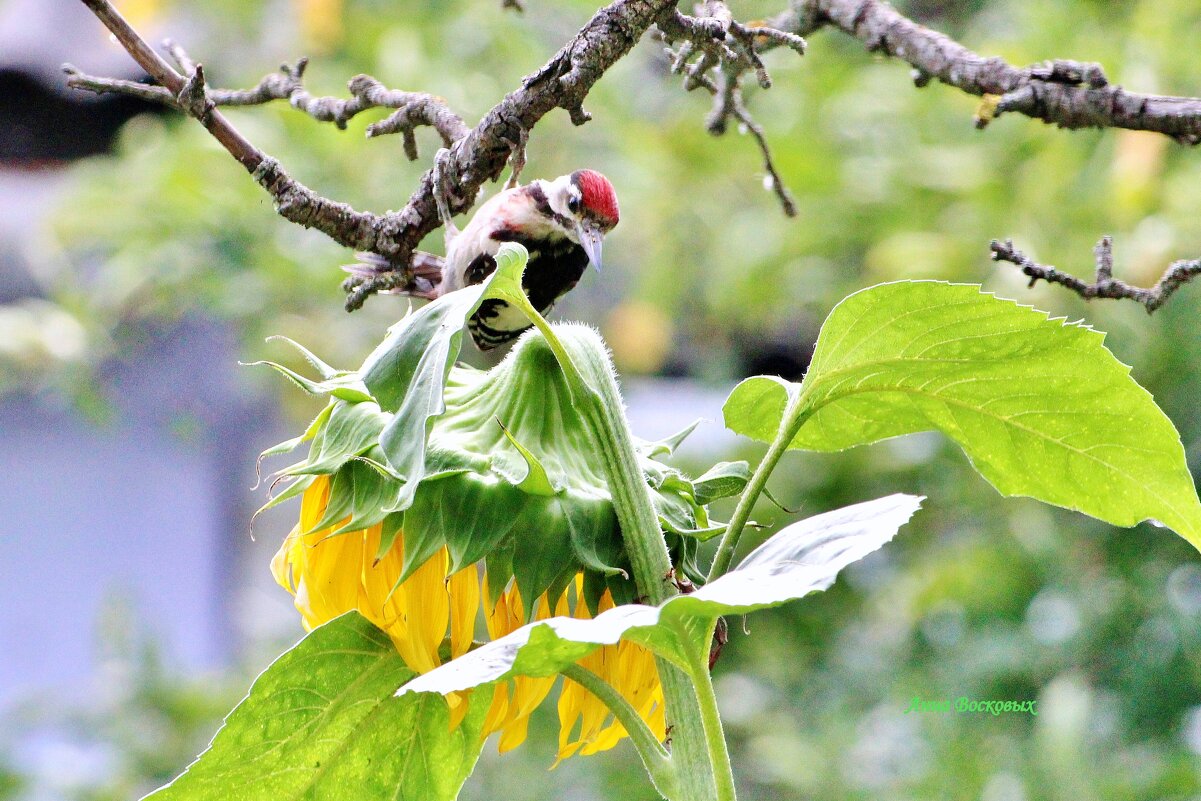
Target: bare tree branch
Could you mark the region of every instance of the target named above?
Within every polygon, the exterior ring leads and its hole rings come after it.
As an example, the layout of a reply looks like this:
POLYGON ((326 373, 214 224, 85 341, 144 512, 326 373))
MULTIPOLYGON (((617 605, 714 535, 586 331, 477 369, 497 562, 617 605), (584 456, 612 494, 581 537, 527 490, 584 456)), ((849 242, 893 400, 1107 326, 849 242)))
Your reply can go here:
POLYGON ((339 123, 371 104, 399 108, 396 114, 372 127, 375 134, 399 130, 406 135, 406 152, 413 155, 412 126, 427 124, 436 128, 450 148, 440 166, 447 186, 454 189, 448 200, 451 214, 469 210, 484 182, 497 179, 512 155, 520 153, 529 132, 542 117, 558 107, 566 110, 577 125, 590 119, 582 104, 588 92, 610 66, 626 54, 656 20, 675 9, 677 0, 615 0, 600 10, 557 54, 488 112, 474 130, 467 131, 436 97, 414 93, 393 93, 364 75, 352 82, 351 99, 313 98, 299 85, 304 65, 269 76, 248 92, 212 92, 205 87, 203 71, 175 44, 167 48, 182 69, 193 67, 186 78, 174 69, 135 32, 107 0, 82 0, 162 89, 161 93, 134 83, 93 78, 70 69, 70 84, 93 91, 136 93, 158 102, 171 102, 198 119, 274 198, 277 211, 288 220, 320 230, 342 245, 382 256, 394 269, 354 275, 345 282, 348 310, 358 308, 372 293, 413 286, 415 277, 412 263, 419 241, 441 223, 435 198, 433 172, 427 171, 403 210, 380 215, 356 211, 349 206, 324 198, 288 176, 278 163, 247 141, 218 110, 217 105, 252 104, 283 97, 311 115, 339 123))
POLYGON ((72 64, 64 63, 61 70, 68 76, 66 83, 68 87, 98 94, 118 94, 131 96, 149 102, 157 103, 179 109, 179 105, 175 96, 164 87, 130 80, 92 76, 84 73, 72 64))
POLYGON ((511 147, 510 166, 510 175, 505 184, 505 189, 516 188, 519 184, 519 179, 526 163, 526 150, 528 142, 528 131, 522 130, 518 140, 510 143, 511 147))
POLYGON ((793 218, 798 214, 794 198, 776 169, 769 145, 763 129, 745 107, 740 93, 736 93, 734 99, 734 114, 750 134, 754 137, 762 155, 765 172, 765 186, 776 194, 786 215, 793 218))
MULTIPOLYGON (((544 115, 559 107, 567 110, 573 123, 581 124, 589 119, 581 103, 598 78, 633 47, 649 27, 666 12, 674 11, 677 0, 617 0, 600 9, 576 36, 542 67, 524 79, 521 86, 492 108, 471 132, 451 147, 444 167, 447 180, 457 195, 451 199, 451 211, 456 213, 470 208, 482 183, 499 177, 514 150, 511 143, 520 142, 544 115)), ((432 171, 427 171, 403 210, 388 217, 394 232, 375 251, 403 265, 422 237, 438 226, 432 171)), ((352 277, 343 285, 348 289, 347 308, 358 308, 370 294, 398 286, 391 274, 381 274, 378 278, 361 282, 352 277)))
POLYGON ((1175 291, 1201 273, 1201 259, 1176 261, 1171 264, 1157 283, 1151 288, 1134 287, 1112 277, 1113 264, 1111 236, 1104 236, 1094 249, 1096 267, 1094 283, 1087 283, 1074 276, 1059 272, 1055 267, 1038 264, 1016 248, 1009 239, 1002 243, 994 239, 990 245, 993 260, 1009 262, 1020 267, 1023 273, 1030 277, 1031 288, 1039 279, 1064 286, 1087 300, 1095 298, 1133 300, 1143 305, 1149 314, 1161 307, 1175 291))
MULTIPOLYGON (((999 115, 1013 111, 1064 128, 1120 128, 1161 133, 1185 145, 1201 144, 1201 98, 1161 96, 1130 92, 1110 83, 1100 65, 1066 60, 1054 60, 1024 68, 1015 67, 998 57, 983 57, 942 34, 911 21, 882 0, 789 0, 789 7, 767 22, 766 27, 808 36, 824 27, 833 27, 864 42, 868 51, 899 58, 911 65, 915 84, 922 88, 935 79, 983 99, 976 113, 976 127, 983 128, 999 115)), ((1159 308, 1182 285, 1201 272, 1201 260, 1174 262, 1154 288, 1135 288, 1112 278, 1111 241, 1105 236, 1097 246, 1097 276, 1092 284, 1031 261, 1008 241, 991 243, 993 259, 1018 264, 1033 284, 1039 279, 1062 285, 1086 298, 1129 298, 1144 305, 1149 313, 1159 308)), ((773 40, 760 45, 760 52, 780 45, 773 40)))
POLYGON ((765 187, 775 193, 785 214, 790 217, 798 215, 795 201, 775 166, 770 147, 764 131, 747 109, 741 93, 740 76, 732 76, 725 71, 719 71, 715 80, 704 74, 693 77, 695 84, 714 95, 716 104, 707 121, 707 129, 714 135, 724 134, 729 116, 737 119, 742 127, 755 138, 763 159, 765 174, 765 187))
MULTIPOLYGON (((266 75, 254 88, 247 90, 207 88, 207 96, 214 106, 247 106, 263 104, 276 100, 286 100, 294 108, 320 121, 332 122, 340 129, 345 129, 348 121, 362 111, 378 107, 396 109, 390 116, 367 127, 367 136, 371 137, 398 132, 402 134, 406 156, 413 161, 418 157, 414 132, 420 126, 434 127, 446 147, 466 135, 469 129, 458 115, 451 111, 444 100, 431 94, 388 89, 371 76, 357 75, 348 82, 349 98, 311 95, 304 87, 302 78, 308 62, 302 57, 294 66, 282 64, 279 72, 266 75)), ((131 95, 178 108, 177 98, 166 88, 129 81, 86 75, 71 65, 64 65, 68 86, 98 93, 114 92, 131 95)), ((168 40, 164 45, 187 76, 198 67, 180 46, 168 40)))
MULTIPOLYGON (((304 59, 265 77, 251 90, 207 89, 203 68, 172 42, 165 45, 182 74, 155 53, 105 0, 82 0, 106 25, 159 86, 86 75, 67 65, 69 85, 99 93, 118 92, 177 107, 199 120, 274 198, 277 211, 290 221, 322 231, 341 244, 375 254, 345 282, 348 310, 358 308, 372 293, 418 287, 417 265, 427 273, 435 257, 416 251, 420 239, 456 214, 471 208, 484 182, 497 179, 509 161, 519 174, 530 130, 544 115, 559 107, 578 125, 591 118, 581 104, 594 83, 654 25, 668 45, 674 71, 685 75, 685 89, 703 88, 715 97, 706 128, 716 135, 725 131, 731 118, 754 137, 762 153, 768 183, 789 215, 796 214, 795 204, 776 169, 764 132, 747 110, 741 87, 745 75, 753 73, 760 88, 772 85, 760 53, 782 46, 804 53, 804 35, 830 25, 862 40, 869 50, 903 58, 912 66, 919 87, 935 79, 984 98, 976 119, 981 128, 999 114, 1015 111, 1065 128, 1116 127, 1160 132, 1188 145, 1201 142, 1201 99, 1131 94, 1109 83, 1099 65, 1060 60, 1019 69, 998 58, 983 58, 945 36, 910 21, 881 0, 792 0, 789 8, 765 24, 745 25, 734 19, 724 1, 701 0, 693 17, 678 11, 677 0, 615 0, 597 13, 558 53, 489 111, 473 130, 433 94, 393 91, 365 74, 349 81, 349 98, 315 97, 303 88, 304 59), (416 158, 415 127, 432 126, 444 141, 435 170, 428 170, 403 209, 378 216, 322 197, 288 176, 278 163, 246 141, 220 113, 219 106, 259 104, 282 99, 312 117, 343 127, 355 115, 374 106, 395 109, 389 117, 368 127, 368 136, 400 132, 408 158, 416 158)), ((1131 288, 1099 269, 1097 281, 1091 285, 1034 263, 1008 245, 994 244, 994 257, 1019 264, 1030 277, 1062 284, 1087 297, 1130 297, 1152 310, 1198 271, 1197 262, 1177 262, 1154 289, 1131 288)), ((505 7, 520 8, 521 3, 506 0, 505 7)))
POLYGON ((696 16, 685 15, 677 10, 663 15, 657 24, 662 39, 670 45, 679 43, 675 50, 668 48, 672 71, 685 75, 685 90, 704 88, 714 96, 714 103, 706 122, 706 129, 717 137, 726 132, 730 118, 738 119, 741 129, 752 134, 762 154, 766 174, 765 183, 777 196, 787 216, 797 215, 795 202, 775 167, 766 134, 749 112, 742 93, 743 75, 754 71, 759 87, 766 89, 771 87, 771 80, 759 55, 759 49, 765 45, 790 47, 800 54, 804 54, 805 42, 800 36, 765 26, 746 26, 735 20, 724 1, 706 0, 696 5, 696 16))
POLYGON ((175 62, 179 70, 185 75, 193 72, 197 65, 190 57, 182 47, 170 39, 166 39, 163 43, 164 47, 175 62))
MULTIPOLYGON (((994 96, 987 113, 977 116, 981 128, 993 117, 1008 112, 1016 112, 1066 129, 1111 127, 1159 132, 1187 145, 1201 144, 1201 98, 1161 96, 1129 92, 1108 82, 1102 69, 1096 64, 1057 60, 1025 68, 1014 67, 998 57, 982 57, 944 35, 911 21, 882 0, 790 0, 789 8, 768 22, 768 27, 806 36, 827 25, 860 39, 870 51, 901 58, 913 67, 916 85, 923 86, 935 79, 974 95, 994 96)), ((760 50, 773 46, 769 41, 760 50)))
MULTIPOLYGON (((316 228, 347 247, 369 251, 377 250, 386 219, 322 197, 287 175, 280 165, 245 139, 215 107, 207 97, 200 65, 195 65, 188 79, 179 74, 141 38, 107 0, 82 0, 108 28, 135 60, 172 98, 172 103, 197 119, 274 199, 277 212, 286 219, 306 227, 316 228)), ((104 88, 105 92, 132 89, 130 82, 110 82, 104 88)))

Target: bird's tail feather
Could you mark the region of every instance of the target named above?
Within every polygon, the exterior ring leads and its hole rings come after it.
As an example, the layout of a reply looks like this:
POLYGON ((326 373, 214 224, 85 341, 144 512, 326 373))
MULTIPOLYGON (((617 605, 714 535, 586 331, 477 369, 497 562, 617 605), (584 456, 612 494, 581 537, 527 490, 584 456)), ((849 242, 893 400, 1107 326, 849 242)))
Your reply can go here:
MULTIPOLYGON (((431 299, 438 296, 444 262, 441 256, 420 251, 415 251, 412 257, 411 268, 412 283, 408 286, 385 290, 384 294, 394 294, 431 299)), ((356 263, 343 265, 342 269, 353 276, 365 280, 376 277, 381 274, 395 271, 398 267, 387 258, 374 252, 356 252, 356 263)))

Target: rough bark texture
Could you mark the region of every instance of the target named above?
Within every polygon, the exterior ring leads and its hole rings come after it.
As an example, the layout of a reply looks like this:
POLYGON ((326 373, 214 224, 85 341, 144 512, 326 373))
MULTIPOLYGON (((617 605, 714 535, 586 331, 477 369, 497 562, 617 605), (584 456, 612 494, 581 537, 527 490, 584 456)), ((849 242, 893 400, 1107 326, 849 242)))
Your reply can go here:
POLYGON ((1201 99, 1132 93, 1108 82, 1100 65, 1058 60, 1021 69, 997 57, 982 57, 942 34, 911 21, 882 0, 793 0, 791 8, 771 21, 773 26, 804 36, 830 25, 862 41, 868 50, 899 58, 913 66, 919 87, 934 79, 975 95, 999 95, 991 114, 979 118, 983 126, 992 116, 1014 111, 1065 128, 1111 127, 1159 132, 1191 146, 1201 142, 1201 99))
MULTIPOLYGON (((619 0, 603 8, 544 66, 524 79, 521 87, 507 95, 483 117, 479 124, 451 147, 444 165, 450 208, 455 214, 470 208, 481 185, 500 176, 513 150, 544 115, 557 108, 566 108, 577 125, 588 119, 582 105, 589 90, 610 66, 627 53, 663 11, 674 8, 675 0, 619 0)), ((439 225, 432 170, 427 171, 403 210, 386 216, 385 227, 373 250, 397 263, 405 263, 422 238, 439 225)), ((347 304, 357 300, 353 293, 347 304)))
POLYGON ((1009 262, 1019 267, 1030 279, 1029 285, 1033 286, 1039 280, 1060 285, 1088 300, 1096 298, 1107 299, 1128 299, 1142 304, 1149 314, 1161 307, 1175 291, 1201 273, 1201 259, 1176 261, 1169 266, 1156 284, 1149 288, 1135 287, 1113 277, 1112 239, 1105 235, 1094 248, 1095 266, 1095 279, 1091 284, 1069 274, 1061 272, 1052 266, 1038 264, 1015 247, 1011 241, 1000 242, 995 240, 990 245, 993 260, 1009 262))

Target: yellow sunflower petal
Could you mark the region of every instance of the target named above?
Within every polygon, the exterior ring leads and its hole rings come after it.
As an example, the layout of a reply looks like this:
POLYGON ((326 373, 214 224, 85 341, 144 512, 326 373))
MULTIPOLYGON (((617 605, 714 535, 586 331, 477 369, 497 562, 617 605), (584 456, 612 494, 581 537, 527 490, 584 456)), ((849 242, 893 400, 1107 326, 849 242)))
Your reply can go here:
POLYGON ((480 581, 478 569, 473 565, 456 572, 450 577, 448 584, 451 606, 451 658, 456 658, 464 654, 469 650, 474 639, 480 604, 480 581))
POLYGON ((452 731, 456 730, 462 722, 470 708, 471 696, 470 692, 457 692, 449 694, 445 697, 448 705, 450 714, 449 721, 449 729, 452 731))
MULTIPOLYGON (((270 564, 276 581, 293 593, 306 628, 312 628, 355 608, 389 635, 408 667, 422 673, 441 664, 440 650, 449 633, 451 658, 467 653, 473 642, 482 599, 488 596, 488 577, 472 565, 448 576, 449 556, 443 548, 397 586, 405 560, 402 534, 385 555, 376 559, 383 526, 329 536, 331 531, 346 524, 304 534, 324 517, 330 494, 330 478, 321 476, 303 493, 300 525, 286 539, 270 564)), ((666 734, 663 696, 653 656, 639 645, 621 643, 599 648, 579 663, 620 691, 661 740, 666 734)), ((575 754, 591 754, 611 748, 628 734, 602 702, 581 686, 565 680, 558 703, 560 730, 556 763, 575 754)), ((553 688, 554 678, 518 677, 495 689, 483 726, 483 736, 500 731, 498 747, 502 753, 519 746, 527 737, 530 716, 553 688)), ((527 619, 525 602, 515 584, 505 589, 484 616, 488 637, 498 639, 523 626, 527 619)), ((572 615, 583 620, 592 617, 583 598, 583 574, 553 602, 544 595, 537 599, 532 620, 542 620, 554 615, 572 615)), ((448 696, 451 729, 459 725, 469 710, 470 692, 448 696)), ((598 602, 598 612, 614 608, 613 598, 607 591, 598 602)))
POLYGON ((402 596, 405 610, 406 635, 404 641, 397 643, 398 649, 410 668, 420 673, 427 672, 440 664, 438 650, 447 632, 449 621, 449 598, 445 583, 447 557, 444 550, 435 554, 420 567, 396 590, 395 595, 402 596))
POLYGON ((295 559, 294 552, 299 540, 299 526, 295 526, 287 536, 272 559, 270 566, 271 571, 278 584, 290 593, 295 594, 296 587, 293 575, 292 565, 295 559))
POLYGON ((508 705, 510 689, 506 684, 498 684, 495 688, 492 702, 488 712, 485 717, 483 728, 483 736, 487 737, 502 728, 508 716, 508 705))

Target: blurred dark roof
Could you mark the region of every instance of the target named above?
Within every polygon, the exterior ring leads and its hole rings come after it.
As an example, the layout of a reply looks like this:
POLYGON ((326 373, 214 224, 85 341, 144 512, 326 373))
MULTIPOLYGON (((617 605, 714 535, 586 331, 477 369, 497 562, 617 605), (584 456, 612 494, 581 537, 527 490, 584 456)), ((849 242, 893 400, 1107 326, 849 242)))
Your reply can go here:
POLYGON ((162 108, 127 97, 111 96, 99 97, 66 88, 61 65, 68 60, 88 72, 134 79, 141 77, 128 56, 109 38, 85 6, 76 0, 0 0, 0 166, 31 167, 71 160, 109 150, 120 125, 143 111, 160 113, 162 108))
POLYGON ((72 160, 109 151, 120 126, 137 114, 148 112, 160 113, 164 108, 134 98, 119 96, 88 97, 82 93, 65 94, 20 67, 0 68, 0 166, 27 167, 72 160))

